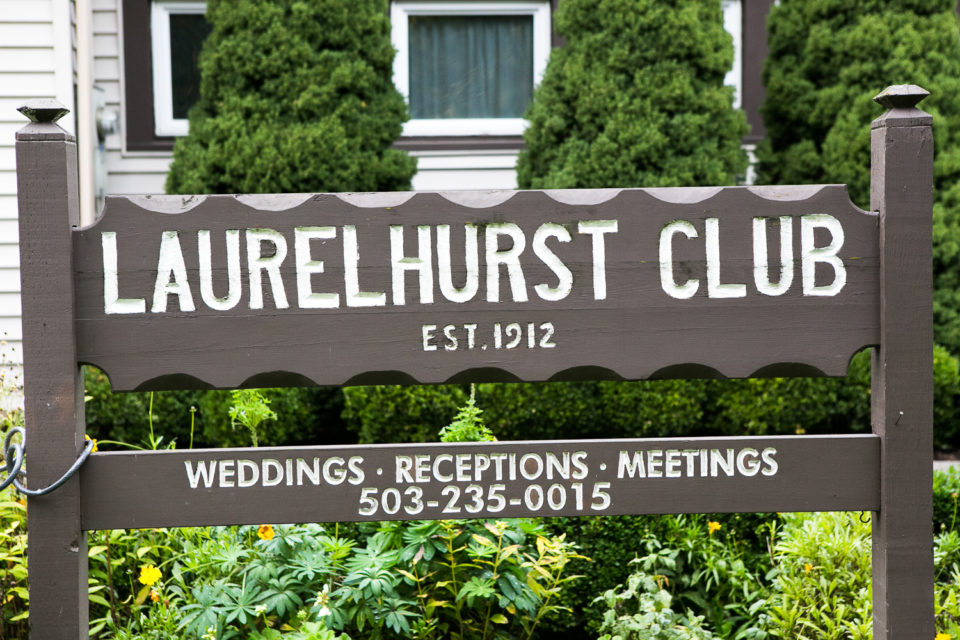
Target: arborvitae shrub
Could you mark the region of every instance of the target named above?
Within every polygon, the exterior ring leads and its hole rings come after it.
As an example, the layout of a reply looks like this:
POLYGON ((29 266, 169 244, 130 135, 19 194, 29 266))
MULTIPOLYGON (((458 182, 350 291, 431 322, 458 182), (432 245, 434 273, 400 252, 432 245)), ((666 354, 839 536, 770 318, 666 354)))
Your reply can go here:
POLYGON ((767 95, 762 109, 768 137, 758 149, 760 181, 768 183, 848 183, 852 199, 861 207, 869 207, 870 122, 883 111, 871 98, 892 84, 918 84, 932 94, 918 106, 933 115, 935 148, 934 263, 935 285, 935 340, 960 355, 960 33, 954 0, 783 0, 772 9, 768 21, 770 53, 763 69, 767 95))
POLYGON ((252 193, 398 190, 409 189, 416 162, 402 151, 391 148, 408 116, 404 100, 391 81, 393 56, 386 0, 314 0, 307 2, 300 0, 207 0, 207 17, 213 28, 200 56, 201 98, 189 113, 190 134, 176 143, 166 190, 171 193, 252 193))
POLYGON ((554 27, 567 43, 554 50, 527 115, 531 123, 524 136, 527 146, 518 160, 518 182, 522 188, 583 188, 684 186, 733 183, 746 167, 746 158, 739 144, 748 127, 742 112, 732 108, 733 90, 722 83, 733 62, 732 37, 723 29, 720 3, 713 0, 564 0, 555 15, 554 27))

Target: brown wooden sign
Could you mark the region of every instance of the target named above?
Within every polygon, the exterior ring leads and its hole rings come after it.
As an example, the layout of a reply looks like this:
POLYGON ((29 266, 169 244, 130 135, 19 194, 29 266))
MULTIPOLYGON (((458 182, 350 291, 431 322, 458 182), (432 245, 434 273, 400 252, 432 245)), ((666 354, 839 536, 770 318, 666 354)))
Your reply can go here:
POLYGON ((29 498, 31 634, 43 639, 87 637, 87 529, 272 522, 838 509, 873 511, 874 639, 901 640, 933 637, 932 480, 932 284, 931 280, 932 118, 914 107, 927 92, 907 84, 890 88, 877 98, 888 110, 872 124, 871 212, 855 208, 841 185, 500 192, 111 197, 97 224, 77 230, 76 150, 73 139, 55 124, 61 106, 37 104, 24 111, 34 120, 17 134, 26 422, 30 488, 48 486, 75 462, 84 440, 83 380, 78 363, 93 363, 109 374, 114 389, 366 384, 458 381, 843 374, 853 353, 873 346, 872 434, 851 436, 516 442, 97 453, 53 494, 29 498))
POLYGON ((312 521, 323 522, 397 519, 437 519, 757 511, 876 510, 879 504, 879 439, 872 435, 811 437, 654 439, 437 444, 195 450, 98 454, 81 471, 83 528, 92 529, 312 521), (143 500, 143 486, 155 485, 159 477, 165 485, 149 502, 143 500))
POLYGON ((500 192, 411 193, 109 198, 102 221, 75 234, 77 358, 107 371, 114 389, 161 388, 189 385, 223 387, 312 384, 327 385, 465 381, 677 377, 719 373, 726 376, 844 374, 853 352, 878 342, 879 299, 877 218, 851 205, 844 186, 500 192))

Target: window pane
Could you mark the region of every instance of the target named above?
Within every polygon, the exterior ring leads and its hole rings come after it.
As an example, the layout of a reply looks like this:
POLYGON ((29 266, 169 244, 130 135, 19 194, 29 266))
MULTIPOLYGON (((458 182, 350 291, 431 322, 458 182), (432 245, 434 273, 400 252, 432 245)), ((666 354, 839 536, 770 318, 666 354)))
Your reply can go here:
POLYGON ((409 84, 411 116, 416 119, 426 118, 521 118, 533 96, 533 16, 411 16, 409 20, 409 84))
POLYGON ((199 100, 200 76, 198 65, 198 57, 204 40, 212 28, 202 14, 174 14, 170 14, 170 37, 173 108, 173 117, 177 119, 186 118, 188 110, 199 100))

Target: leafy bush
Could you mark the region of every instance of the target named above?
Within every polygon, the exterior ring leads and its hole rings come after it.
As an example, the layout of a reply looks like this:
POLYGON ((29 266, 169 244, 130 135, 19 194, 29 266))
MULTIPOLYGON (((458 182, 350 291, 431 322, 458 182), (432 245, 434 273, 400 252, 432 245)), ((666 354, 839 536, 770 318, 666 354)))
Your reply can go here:
POLYGON ((731 637, 731 629, 748 621, 744 614, 758 596, 759 582, 769 568, 768 547, 770 514, 699 514, 689 515, 554 518, 548 523, 552 530, 578 542, 582 553, 591 558, 593 562, 576 564, 574 570, 584 574, 584 579, 570 585, 564 594, 564 602, 573 613, 559 616, 549 623, 550 629, 567 637, 592 637, 588 633, 597 634, 605 614, 605 602, 596 598, 596 594, 626 583, 635 568, 630 562, 642 556, 653 558, 661 543, 681 555, 672 568, 653 571, 667 576, 671 582, 668 588, 678 607, 694 609, 697 614, 706 616, 708 623, 724 637, 731 637), (705 567, 716 567, 730 582, 722 585, 720 573, 708 580, 695 579, 696 572, 705 567))
POLYGON ((606 591, 598 600, 603 602, 607 608, 605 612, 599 640, 713 640, 718 637, 702 626, 703 617, 689 613, 680 614, 671 609, 673 598, 663 585, 667 582, 662 576, 652 576, 642 571, 632 574, 628 579, 626 586, 620 586, 616 589, 606 591))
POLYGON ((785 523, 779 534, 775 548, 777 570, 775 582, 777 593, 770 611, 773 624, 771 631, 773 636, 795 640, 849 640, 872 638, 871 539, 869 522, 862 522, 857 513, 819 513, 814 515, 790 514, 785 516, 785 523))
POLYGON ((518 182, 522 188, 651 187, 733 183, 748 165, 739 141, 748 130, 743 112, 732 109, 733 90, 722 83, 733 62, 732 38, 723 28, 720 4, 709 0, 686 0, 670 3, 647 0, 564 0, 554 16, 555 31, 566 40, 565 46, 554 49, 526 117, 531 123, 524 135, 527 147, 518 158, 518 182))
POLYGON ((783 0, 771 9, 767 24, 770 51, 763 74, 767 94, 762 109, 768 138, 758 147, 759 181, 773 184, 848 183, 852 199, 865 208, 868 204, 870 153, 870 121, 883 111, 871 98, 891 84, 916 83, 932 93, 920 106, 934 116, 934 215, 935 339, 956 355, 960 355, 960 113, 960 36, 954 0, 783 0))
POLYGON ((405 102, 392 83, 393 50, 386 0, 362 0, 346 3, 335 0, 278 0, 267 3, 256 0, 207 0, 207 18, 213 27, 199 58, 201 82, 199 103, 189 111, 190 135, 177 140, 166 187, 169 193, 253 193, 408 190, 416 161, 392 146, 408 116, 405 102))
POLYGON ((947 469, 935 471, 933 481, 933 528, 935 534, 944 533, 948 531, 956 531, 960 534, 960 512, 958 512, 958 496, 960 496, 960 468, 953 466, 947 469))
MULTIPOLYGON (((153 420, 162 448, 175 442, 177 448, 188 448, 192 438, 193 447, 245 446, 249 444, 249 432, 234 427, 228 414, 233 400, 230 391, 188 391, 112 393, 106 375, 92 367, 86 367, 85 379, 87 400, 86 405, 87 432, 98 440, 148 446, 151 400, 153 420)), ((335 444, 355 442, 355 437, 347 431, 340 417, 343 405, 341 389, 317 388, 285 388, 260 390, 279 417, 260 433, 261 445, 335 444)))
MULTIPOLYGON (((491 429, 503 440, 730 435, 769 435, 807 433, 870 432, 870 350, 854 355, 847 378, 787 378, 736 380, 663 380, 628 382, 477 384, 476 398, 491 429)), ((403 442, 428 441, 467 397, 464 387, 450 385, 434 387, 357 387, 344 389, 345 407, 342 415, 348 429, 357 433, 360 442, 403 442)), ((940 346, 934 349, 934 443, 940 450, 960 449, 960 391, 957 359, 940 346)))

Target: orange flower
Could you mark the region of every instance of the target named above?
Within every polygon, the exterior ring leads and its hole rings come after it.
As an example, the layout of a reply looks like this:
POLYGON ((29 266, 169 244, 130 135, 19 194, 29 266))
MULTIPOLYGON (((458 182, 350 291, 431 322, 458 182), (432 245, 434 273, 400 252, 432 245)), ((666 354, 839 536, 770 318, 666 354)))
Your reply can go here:
POLYGON ((806 574, 807 573, 811 572, 813 569, 813 565, 810 563, 805 563, 803 566, 803 570, 806 574))
POLYGON ((708 521, 708 531, 710 535, 713 535, 714 533, 722 528, 722 526, 719 522, 713 521, 708 521))
POLYGON ((271 525, 267 524, 258 526, 257 534, 260 539, 267 541, 271 540, 274 537, 275 533, 271 525))
POLYGON ((160 599, 160 593, 155 589, 151 589, 149 593, 149 596, 152 602, 157 603, 160 599))

